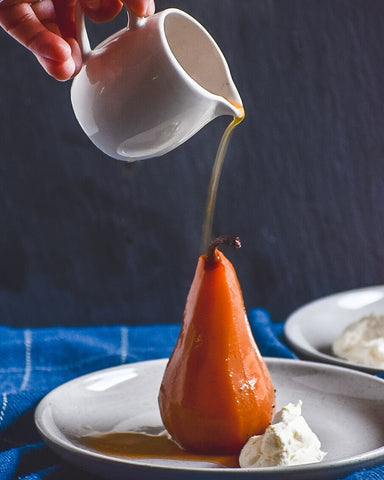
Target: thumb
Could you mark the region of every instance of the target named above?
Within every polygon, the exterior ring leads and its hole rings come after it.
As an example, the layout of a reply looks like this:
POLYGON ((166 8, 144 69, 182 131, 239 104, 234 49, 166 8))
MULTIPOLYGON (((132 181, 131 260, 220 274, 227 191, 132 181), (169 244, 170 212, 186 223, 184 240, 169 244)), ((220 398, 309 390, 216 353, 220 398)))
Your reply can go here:
POLYGON ((110 20, 114 18, 120 11, 122 7, 122 2, 119 0, 79 0, 84 13, 88 17, 95 22, 105 22, 110 20))
POLYGON ((154 13, 155 9, 155 5, 154 0, 123 0, 126 5, 131 8, 134 13, 138 16, 141 17, 145 17, 150 15, 154 13))

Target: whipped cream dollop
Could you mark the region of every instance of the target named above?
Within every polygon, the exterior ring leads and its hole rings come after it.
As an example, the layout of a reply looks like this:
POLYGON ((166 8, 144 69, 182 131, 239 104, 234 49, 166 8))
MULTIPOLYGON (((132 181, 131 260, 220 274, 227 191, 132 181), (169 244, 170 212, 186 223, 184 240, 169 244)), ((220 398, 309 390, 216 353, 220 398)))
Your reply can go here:
POLYGON ((368 366, 380 368, 384 368, 384 315, 378 316, 372 314, 364 317, 346 327, 341 336, 336 339, 333 344, 333 353, 337 356, 346 360, 368 366))
POLYGON ((284 407, 274 415, 271 424, 262 435, 252 436, 244 446, 240 454, 239 463, 241 468, 248 468, 263 467, 296 465, 320 462, 326 454, 321 449, 321 443, 315 433, 313 433, 306 421, 301 414, 302 402, 300 399, 296 404, 290 403, 284 407))

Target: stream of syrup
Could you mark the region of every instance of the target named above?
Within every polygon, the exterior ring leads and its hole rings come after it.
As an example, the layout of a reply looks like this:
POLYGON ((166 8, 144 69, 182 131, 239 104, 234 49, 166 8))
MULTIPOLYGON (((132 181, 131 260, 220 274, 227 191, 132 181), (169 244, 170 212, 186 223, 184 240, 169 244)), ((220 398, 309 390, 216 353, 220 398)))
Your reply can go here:
POLYGON ((210 181, 208 189, 208 193, 206 205, 205 218, 202 231, 201 249, 201 253, 206 253, 210 242, 212 238, 212 228, 218 188, 222 169, 225 157, 231 137, 235 127, 244 119, 245 115, 244 108, 240 105, 234 104, 239 112, 238 116, 235 116, 224 132, 219 145, 213 167, 210 181))

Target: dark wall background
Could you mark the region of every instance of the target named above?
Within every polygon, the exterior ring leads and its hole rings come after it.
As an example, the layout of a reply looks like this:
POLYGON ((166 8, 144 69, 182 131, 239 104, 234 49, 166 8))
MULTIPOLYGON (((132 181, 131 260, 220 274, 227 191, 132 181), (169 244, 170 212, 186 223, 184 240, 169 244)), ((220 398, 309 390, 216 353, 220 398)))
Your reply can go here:
MULTIPOLYGON (((244 247, 238 252, 225 251, 238 271, 247 307, 264 306, 279 321, 303 303, 335 291, 384 282, 384 5, 382 0, 158 0, 157 9, 175 6, 187 10, 207 27, 223 50, 246 108, 246 120, 234 133, 220 183, 214 232, 240 234, 244 247)), ((109 159, 89 142, 74 119, 69 99, 70 83, 59 83, 44 74, 31 54, 1 31, 0 36, 0 156, 0 322, 12 325, 179 322, 198 256, 206 193, 211 169, 218 143, 229 117, 217 119, 180 148, 160 159, 148 160, 131 165, 109 159)), ((90 26, 90 35, 96 42, 126 23, 124 14, 111 24, 90 26)))

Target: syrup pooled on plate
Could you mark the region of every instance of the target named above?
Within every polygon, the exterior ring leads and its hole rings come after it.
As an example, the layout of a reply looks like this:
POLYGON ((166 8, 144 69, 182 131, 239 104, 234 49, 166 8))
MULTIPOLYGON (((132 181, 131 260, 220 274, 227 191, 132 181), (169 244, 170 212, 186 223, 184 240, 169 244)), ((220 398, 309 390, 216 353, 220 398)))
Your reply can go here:
POLYGON ((107 434, 82 436, 76 440, 78 443, 92 450, 108 455, 133 459, 164 459, 188 461, 211 462, 226 467, 239 467, 238 456, 224 455, 204 455, 191 453, 182 449, 165 434, 156 435, 152 435, 142 432, 112 432, 107 434))

